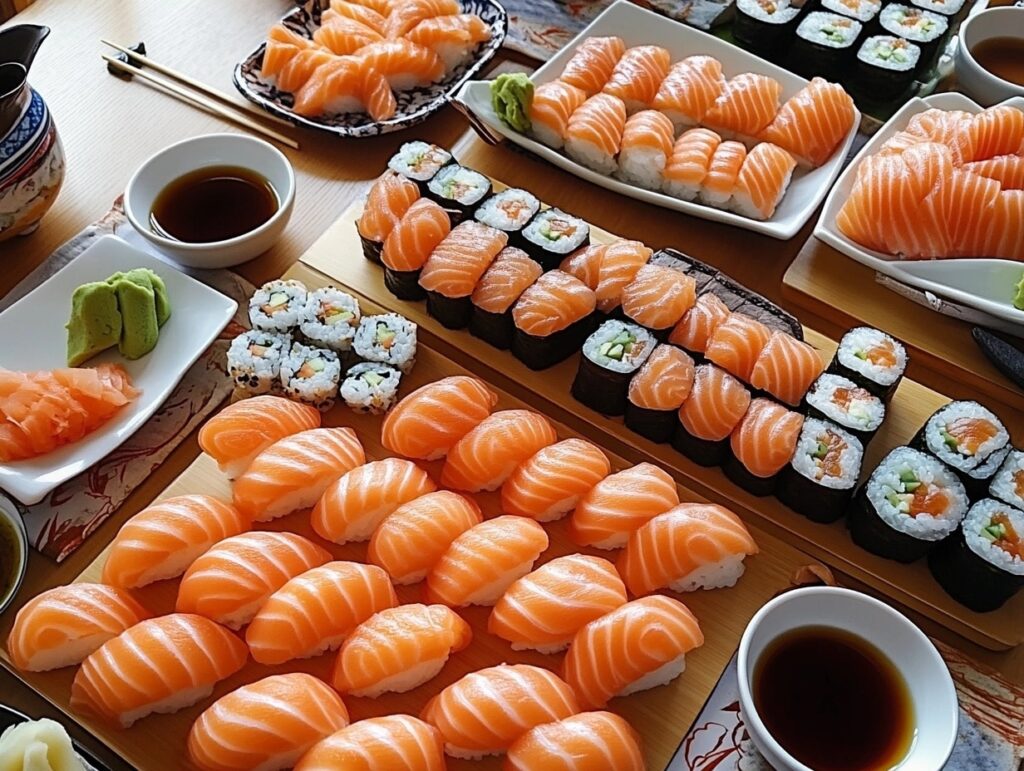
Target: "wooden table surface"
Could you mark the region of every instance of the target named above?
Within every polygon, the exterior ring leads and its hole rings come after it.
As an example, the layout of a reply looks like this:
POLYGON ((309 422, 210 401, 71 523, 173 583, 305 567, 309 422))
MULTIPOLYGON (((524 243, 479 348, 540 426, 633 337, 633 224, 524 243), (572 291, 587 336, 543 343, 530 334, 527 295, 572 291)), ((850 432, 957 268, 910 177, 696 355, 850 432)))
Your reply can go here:
MULTIPOLYGON (((290 7, 288 0, 174 0, 91 0, 87 4, 40 0, 8 23, 44 23, 54 30, 37 57, 29 79, 47 100, 61 133, 68 159, 68 174, 59 198, 35 235, 0 244, 0 296, 7 291, 57 247, 107 211, 137 166, 162 147, 193 135, 235 130, 219 120, 175 101, 139 83, 126 83, 108 75, 100 59, 101 37, 126 44, 144 40, 151 56, 226 91, 233 91, 230 75, 235 64, 259 42, 267 27, 290 7)), ((502 169, 505 182, 530 188, 543 199, 571 210, 611 231, 656 245, 673 245, 717 266, 773 299, 781 301, 781 277, 810 234, 810 223, 791 241, 781 242, 619 197, 506 148, 488 148, 476 140, 463 140, 465 159, 485 172, 502 169)), ((343 140, 299 130, 290 132, 303 145, 300 151, 285 150, 297 173, 296 209, 284 238, 270 252, 238 269, 246 278, 258 283, 282 274, 376 177, 399 144, 415 136, 451 147, 465 132, 465 124, 454 110, 446 109, 409 133, 358 140, 343 140)), ((197 457, 198 449, 194 436, 187 439, 106 524, 60 566, 33 552, 22 593, 32 594, 73 579, 100 553, 122 522, 153 499, 197 457)), ((1024 684, 1024 649, 1004 654, 991 654, 925 622, 924 630, 959 646, 976 658, 997 668, 1014 681, 1024 684)), ((0 700, 33 715, 61 716, 10 673, 0 669, 0 700)), ((69 726, 73 734, 116 768, 125 768, 80 728, 69 726)))

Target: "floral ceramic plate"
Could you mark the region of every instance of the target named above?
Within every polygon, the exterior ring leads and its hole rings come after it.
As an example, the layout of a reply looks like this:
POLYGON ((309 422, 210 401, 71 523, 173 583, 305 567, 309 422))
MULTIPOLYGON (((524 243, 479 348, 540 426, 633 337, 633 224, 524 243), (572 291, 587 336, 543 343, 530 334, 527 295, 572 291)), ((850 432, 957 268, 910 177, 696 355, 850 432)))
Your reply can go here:
MULTIPOLYGON (((293 96, 261 81, 260 72, 265 42, 235 67, 233 79, 235 86, 246 98, 273 114, 300 126, 316 129, 346 137, 366 137, 395 132, 418 124, 445 105, 449 95, 455 93, 465 81, 478 74, 499 50, 507 34, 508 20, 506 12, 497 0, 460 0, 463 12, 478 15, 490 28, 492 33, 489 41, 481 43, 471 59, 443 80, 429 86, 396 93, 398 108, 395 116, 385 121, 374 121, 364 113, 330 115, 313 118, 298 115, 292 110, 293 96)), ((312 0, 287 14, 280 23, 310 39, 314 30, 319 26, 320 8, 316 0, 312 0)))

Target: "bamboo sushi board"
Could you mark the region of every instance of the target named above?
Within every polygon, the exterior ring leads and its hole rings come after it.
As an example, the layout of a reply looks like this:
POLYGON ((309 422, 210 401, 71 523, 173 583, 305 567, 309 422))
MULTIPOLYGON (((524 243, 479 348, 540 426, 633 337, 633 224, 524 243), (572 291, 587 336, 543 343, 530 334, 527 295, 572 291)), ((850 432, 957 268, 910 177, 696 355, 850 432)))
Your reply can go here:
MULTIPOLYGON (((747 571, 734 588, 679 596, 697 615, 705 635, 705 645, 688 655, 686 672, 670 685, 613 701, 609 708, 623 715, 642 736, 649 769, 663 769, 706 700, 736 648, 747 621, 765 601, 788 586, 795 571, 814 560, 778 538, 751 526, 762 553, 747 560, 747 571)), ((16 673, 28 684, 91 731, 135 768, 151 771, 175 771, 191 767, 184 758, 185 741, 193 721, 214 697, 172 715, 151 715, 127 730, 118 730, 68 710, 70 687, 77 667, 46 673, 16 673)), ((376 700, 344 697, 353 720, 398 712, 418 714, 429 698, 467 672, 501 663, 530 663, 558 670, 563 657, 514 650, 505 642, 485 632, 489 608, 475 607, 458 611, 471 624, 475 638, 467 649, 455 655, 436 679, 406 694, 389 694, 376 700)), ((210 457, 201 455, 159 498, 188 493, 202 493, 230 501, 230 485, 210 457)), ((216 686, 215 697, 270 674, 301 670, 329 680, 334 653, 275 667, 265 667, 250 661, 241 672, 216 686)), ((325 416, 324 425, 349 425, 356 429, 369 461, 391 455, 380 443, 380 417, 359 415, 340 405, 325 416)), ((470 373, 421 342, 416 367, 402 382, 401 394, 446 376, 470 373)), ((311 538, 340 559, 365 561, 367 544, 332 545, 318 538, 310 528, 308 510, 259 526, 268 530, 290 530, 311 538)), ((159 614, 173 611, 178 579, 150 585, 135 594, 146 607, 159 614)), ((607 557, 609 553, 575 547, 567 538, 565 520, 544 525, 552 542, 540 561, 580 551, 607 557)), ((331 283, 327 277, 300 264, 287 273, 286 278, 298 278, 313 288, 331 283)), ((449 760, 449 769, 470 771, 498 769, 501 764, 494 758, 479 762, 449 760)), ((488 517, 499 514, 498 493, 487 493, 474 496, 488 517)), ((98 581, 106 558, 105 550, 76 580, 98 581)), ((402 602, 419 602, 422 584, 396 588, 402 602)), ((522 408, 529 406, 497 388, 499 398, 497 409, 522 408)), ((695 501, 703 497, 680 485, 681 499, 695 501)), ((442 461, 423 464, 436 481, 442 461)), ((609 453, 614 469, 624 468, 632 463, 609 453)), ((564 425, 555 425, 561 438, 577 435, 564 425)), ((365 313, 382 311, 374 302, 361 303, 365 313)))
MULTIPOLYGON (((578 354, 540 373, 530 370, 510 353, 495 348, 464 330, 448 330, 427 314, 425 303, 399 300, 384 286, 383 269, 363 258, 355 225, 363 206, 356 201, 301 259, 304 263, 331 277, 339 286, 402 314, 420 325, 421 340, 488 379, 504 387, 559 420, 594 438, 595 432, 614 443, 615 450, 634 460, 651 460, 673 472, 680 483, 699 489, 705 496, 734 508, 748 521, 756 519, 807 552, 911 610, 921 614, 990 650, 1005 650, 1024 641, 1024 592, 995 612, 983 614, 972 612, 951 599, 932 578, 923 560, 907 566, 872 555, 853 544, 842 521, 828 525, 815 524, 771 498, 757 498, 730 482, 720 470, 700 467, 669 446, 654 443, 626 428, 620 418, 608 418, 578 403, 569 392, 578 364, 578 354)), ((886 421, 866 453, 864 469, 873 468, 886 451, 909 440, 930 414, 950 399, 909 379, 904 379, 891 403, 886 421)), ((805 326, 805 338, 829 360, 837 347, 834 341, 805 326)), ((616 237, 591 225, 592 242, 609 242, 616 237)), ((505 187, 495 181, 495 190, 505 187)))

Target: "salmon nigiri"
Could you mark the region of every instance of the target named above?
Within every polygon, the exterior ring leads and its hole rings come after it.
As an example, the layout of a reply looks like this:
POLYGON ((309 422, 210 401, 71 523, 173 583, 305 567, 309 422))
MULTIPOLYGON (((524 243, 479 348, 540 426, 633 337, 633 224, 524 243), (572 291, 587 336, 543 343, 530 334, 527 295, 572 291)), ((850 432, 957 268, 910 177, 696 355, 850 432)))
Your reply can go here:
POLYGON ((564 662, 564 675, 583 707, 594 709, 602 707, 611 699, 666 684, 682 673, 685 665, 685 654, 703 644, 703 636, 696 618, 684 604, 665 596, 656 595, 627 603, 583 627, 574 637, 564 662))
POLYGON ((767 399, 759 398, 752 401, 746 415, 734 430, 730 438, 731 455, 724 468, 727 475, 746 489, 760 495, 770 494, 774 487, 774 478, 786 465, 794 455, 804 419, 801 415, 767 399))
POLYGON ((404 36, 424 20, 441 16, 460 14, 462 10, 457 0, 405 0, 393 4, 387 17, 384 33, 390 38, 399 38, 404 36))
POLYGON ((354 55, 342 57, 334 56, 316 68, 309 77, 295 93, 293 110, 296 114, 310 117, 358 112, 365 112, 375 121, 381 122, 391 119, 397 111, 397 103, 387 79, 377 70, 365 64, 363 60, 354 55))
POLYGON ((405 397, 388 413, 383 422, 381 441, 386 448, 400 455, 416 459, 431 460, 443 457, 458 441, 487 417, 497 402, 497 395, 479 379, 467 376, 451 376, 421 387, 405 397))
POLYGON ((555 80, 537 86, 529 108, 530 130, 534 137, 543 144, 559 150, 565 141, 571 116, 587 100, 587 94, 575 86, 560 80, 555 80))
POLYGON ((727 439, 746 413, 751 401, 751 395, 747 389, 738 379, 716 366, 704 363, 696 368, 689 397, 683 403, 678 412, 680 425, 674 441, 675 446, 696 462, 705 466, 719 465, 725 458, 727 451, 727 439))
POLYGON ((135 515, 121 527, 110 546, 102 573, 104 583, 123 588, 138 588, 153 582, 175 577, 182 574, 194 560, 220 540, 249 530, 250 522, 231 505, 205 495, 196 494, 171 497, 153 504, 135 515))
POLYGON ((717 295, 709 292, 698 297, 694 305, 683 317, 670 333, 669 342, 693 352, 703 354, 706 350, 708 342, 716 329, 722 323, 732 314, 729 308, 717 295))
POLYGON ((722 141, 715 149, 701 185, 700 197, 707 204, 721 208, 726 206, 735 192, 738 177, 747 153, 745 146, 740 141, 722 141))
POLYGON ((625 50, 625 45, 622 39, 616 36, 607 37, 588 37, 576 49, 559 78, 563 82, 580 90, 587 96, 591 96, 599 92, 604 87, 625 50))
POLYGON ((300 757, 321 740, 348 725, 348 712, 340 697, 322 681, 308 674, 292 673, 271 676, 243 686, 218 699, 197 718, 190 731, 187 742, 188 756, 202 771, 274 771, 293 767, 300 757))
POLYGON ((365 455, 361 444, 352 428, 318 428, 301 432, 279 440, 258 455, 243 475, 236 480, 233 492, 234 504, 244 514, 260 522, 283 516, 295 510, 313 506, 330 483, 348 471, 365 462, 365 455))
POLYGON ((631 537, 618 563, 619 571, 633 595, 641 596, 666 587, 680 592, 733 586, 744 572, 743 558, 758 553, 758 548, 746 527, 734 513, 723 507, 711 504, 684 503, 644 523, 631 537))
POLYGON ((383 36, 377 31, 363 23, 345 16, 335 15, 313 32, 313 38, 314 42, 338 55, 348 55, 356 52, 368 45, 383 40, 383 36))
POLYGON ((721 142, 721 136, 707 129, 696 128, 683 132, 675 142, 664 176, 664 191, 670 195, 686 200, 694 200, 701 191, 704 180, 708 173, 716 149, 721 142))
POLYGON ((442 78, 444 74, 444 66, 440 58, 430 49, 405 39, 390 39, 369 44, 356 52, 356 56, 363 66, 380 73, 394 90, 402 91, 421 86, 426 86, 442 78))
POLYGON ((363 239, 381 245, 385 242, 386 238, 412 205, 420 196, 420 190, 414 182, 389 170, 376 180, 369 192, 361 215, 357 223, 358 232, 363 239))
POLYGON ((300 536, 290 533, 252 532, 230 537, 217 544, 191 564, 180 583, 175 608, 180 613, 196 613, 236 630, 249 622, 267 599, 291 578, 329 560, 331 555, 323 548, 300 536))
POLYGON ((323 12, 321 20, 323 24, 330 24, 340 17, 356 21, 372 29, 380 35, 384 35, 387 21, 386 17, 391 9, 375 3, 359 2, 345 0, 331 0, 328 9, 323 12))
POLYGON ((573 554, 554 559, 512 583, 496 604, 488 620, 488 631, 510 642, 514 650, 534 649, 544 653, 555 653, 567 647, 573 636, 583 625, 609 612, 627 601, 625 586, 614 566, 605 559, 579 554, 573 554))
POLYGON ((101 584, 75 583, 45 591, 34 597, 19 609, 7 641, 7 651, 15 667, 23 671, 47 671, 79 663, 103 644, 151 615, 128 592, 101 584))
POLYGON ((694 278, 678 270, 661 265, 645 264, 636 272, 634 280, 623 288, 621 296, 622 310, 627 318, 657 334, 661 332, 667 334, 694 304, 696 300, 696 283, 694 278))
POLYGON ((425 19, 412 28, 405 36, 408 40, 432 50, 442 61, 447 72, 451 72, 465 62, 472 54, 477 45, 490 39, 491 31, 487 24, 476 14, 454 14, 425 19))
POLYGON ((840 85, 815 77, 808 85, 784 103, 772 121, 759 135, 762 140, 773 143, 788 151, 804 166, 817 167, 827 161, 855 124, 856 109, 852 99, 840 85))
POLYGON ((582 496, 610 473, 610 464, 604 452, 594 444, 580 438, 571 438, 544 447, 517 467, 501 487, 501 504, 503 512, 528 517, 543 522, 559 519, 574 508, 582 496))
POLYGON ((572 158, 583 165, 605 174, 612 174, 617 168, 617 161, 627 117, 627 111, 624 102, 616 96, 602 93, 589 98, 572 113, 565 130, 565 151, 572 158))
POLYGON ((577 714, 555 722, 538 725, 521 736, 508 750, 505 771, 535 771, 540 768, 562 771, 645 771, 646 766, 637 734, 623 718, 611 712, 597 711, 577 714), (558 765, 551 765, 556 756, 558 765))
POLYGON ((624 102, 627 112, 632 113, 650 106, 654 100, 660 86, 668 73, 672 55, 663 47, 651 45, 643 45, 627 49, 617 63, 602 90, 605 93, 619 98, 624 102))
POLYGON ((439 602, 452 607, 462 607, 470 605, 493 605, 512 582, 529 572, 538 558, 548 547, 548 537, 542 526, 530 519, 507 515, 482 522, 457 536, 427 575, 426 597, 429 602, 439 602))
POLYGON ((810 387, 824 369, 824 364, 817 350, 808 344, 780 331, 774 331, 769 341, 761 352, 751 373, 750 382, 753 387, 766 392, 786 403, 795 406, 799 404, 810 387))
POLYGON ((789 185, 796 161, 790 153, 778 146, 767 142, 761 142, 746 154, 736 180, 731 206, 737 213, 758 220, 770 219, 789 185))
POLYGON ((76 713, 89 712, 108 722, 127 728, 136 721, 154 712, 171 713, 194 704, 210 695, 216 683, 238 672, 245 664, 247 656, 246 646, 225 628, 204 617, 190 614, 176 613, 140 622, 102 645, 83 662, 75 677, 71 690, 70 706, 76 713))
POLYGON ((504 664, 469 673, 439 693, 424 707, 421 717, 440 731, 444 741, 445 753, 456 758, 478 759, 485 756, 504 753, 517 738, 534 726, 558 720, 580 712, 577 700, 566 683, 548 670, 529 665, 509 665, 504 664))
POLYGON ((268 35, 260 70, 261 79, 272 85, 276 85, 278 77, 284 68, 300 51, 310 48, 312 44, 310 40, 289 29, 281 24, 277 24, 272 27, 268 35))
POLYGON ((641 267, 647 263, 654 251, 639 241, 622 240, 609 244, 603 253, 598 274, 598 282, 595 292, 597 300, 597 308, 603 312, 608 313, 620 306, 622 290, 635 279, 641 267))
POLYGON ((513 354, 531 369, 545 369, 569 356, 582 342, 588 332, 587 323, 597 304, 596 294, 585 284, 574 276, 557 269, 546 272, 522 293, 512 310, 514 329, 511 347, 513 354), (553 341, 550 345, 544 344, 549 338, 553 341))
POLYGON ((261 664, 275 665, 299 658, 308 658, 338 647, 356 627, 375 613, 398 605, 398 599, 386 573, 379 567, 344 561, 333 561, 309 569, 290 578, 263 603, 246 631, 246 640, 254 660, 261 664))
MULTIPOLYGON (((382 262, 388 270, 398 272, 415 272, 421 269, 433 251, 450 232, 451 227, 449 215, 434 201, 424 198, 414 202, 395 225, 385 240, 381 255, 382 262)), ((398 295, 400 299, 422 299, 422 293, 414 297, 405 297, 398 295)), ((394 291, 394 284, 387 284, 394 291)))
POLYGON ((555 430, 544 416, 528 410, 503 410, 486 417, 455 444, 449 452, 441 476, 441 486, 473 492, 497 489, 512 473, 518 465, 543 447, 556 442, 555 430))
POLYGON ((697 55, 687 57, 674 64, 662 82, 652 103, 653 108, 660 111, 670 119, 677 130, 683 128, 700 124, 705 115, 722 92, 725 86, 721 63, 712 56, 697 55))
POLYGON ((354 771, 445 771, 446 765, 442 740, 437 729, 425 722, 409 715, 398 714, 366 719, 356 722, 318 743, 296 765, 296 771, 337 771, 343 769, 354 771))
POLYGON ((220 470, 232 480, 245 471, 257 455, 276 441, 304 430, 321 427, 321 414, 317 409, 279 396, 259 395, 229 405, 207 421, 200 430, 198 440, 201 449, 218 463, 220 470))
POLYGON ((323 65, 338 57, 329 50, 315 45, 307 48, 299 49, 284 62, 280 65, 280 70, 276 78, 276 87, 280 90, 287 92, 294 93, 307 83, 315 71, 323 65))
POLYGON ((620 147, 618 175, 625 181, 653 190, 661 190, 664 170, 672 151, 674 131, 671 121, 661 113, 655 110, 642 110, 629 117, 625 124, 620 147))
POLYGON ((625 545, 631 533, 649 519, 679 504, 678 490, 672 477, 662 469, 649 463, 642 463, 610 475, 593 487, 581 500, 570 521, 569 535, 575 544, 605 549, 614 549, 625 545))
POLYGON ((725 85, 722 92, 703 117, 703 122, 708 128, 742 141, 756 142, 756 137, 769 125, 779 112, 781 89, 779 82, 768 76, 750 72, 740 74, 730 79, 725 85))
POLYGON ((771 329, 748 315, 740 313, 733 313, 715 329, 708 342, 705 353, 708 360, 747 382, 758 358, 771 337, 771 329))
POLYGON ((326 540, 341 544, 353 541, 364 541, 369 539, 373 531, 382 520, 399 506, 420 496, 435 491, 437 487, 424 470, 411 461, 398 458, 386 458, 379 461, 372 461, 349 471, 328 487, 312 512, 311 521, 314 531, 326 540))
POLYGON ((468 623, 445 605, 408 604, 378 612, 356 628, 341 647, 333 670, 332 684, 339 692, 355 696, 374 698, 386 692, 404 693, 421 685, 438 675, 451 655, 463 649, 471 642, 472 633, 468 623))

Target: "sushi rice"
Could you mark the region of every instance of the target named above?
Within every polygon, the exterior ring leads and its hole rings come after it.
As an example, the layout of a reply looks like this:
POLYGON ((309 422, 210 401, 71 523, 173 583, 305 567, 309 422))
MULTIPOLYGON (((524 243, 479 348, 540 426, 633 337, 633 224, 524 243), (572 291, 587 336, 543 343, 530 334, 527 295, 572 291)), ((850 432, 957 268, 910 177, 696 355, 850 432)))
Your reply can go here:
POLYGON ((938 14, 901 4, 890 4, 879 14, 879 21, 883 29, 890 33, 918 43, 926 44, 931 43, 944 35, 948 27, 948 21, 945 17, 938 14))
POLYGON ((806 396, 806 400, 808 405, 838 424, 862 432, 874 432, 881 426, 886 414, 885 404, 879 398, 858 387, 853 381, 836 374, 826 373, 819 377, 806 396), (847 393, 848 404, 844 407, 836 398, 836 393, 841 390, 847 393))
POLYGON ((828 11, 853 18, 862 23, 866 23, 875 17, 881 7, 881 2, 877 0, 822 0, 822 8, 828 11))
POLYGON ((405 142, 395 155, 388 161, 388 168, 397 173, 413 181, 421 184, 428 183, 438 172, 442 168, 452 162, 452 155, 449 151, 430 143, 422 141, 405 142))
POLYGON ((867 327, 859 327, 851 330, 842 337, 835 359, 845 368, 883 387, 890 386, 901 378, 907 363, 907 354, 902 344, 882 331, 867 327), (891 347, 896 361, 894 365, 879 364, 872 361, 872 350, 883 346, 891 347))
POLYGON ((816 11, 809 14, 798 26, 797 36, 811 43, 829 48, 842 49, 849 48, 859 36, 863 25, 860 22, 838 14, 816 11))
POLYGON ((563 257, 577 250, 589 241, 590 225, 581 219, 556 208, 551 208, 536 214, 523 231, 523 237, 527 244, 527 250, 534 259, 547 267, 554 268, 558 263, 552 259, 543 259, 544 255, 549 255, 553 258, 563 257))
POLYGON ((464 210, 473 209, 491 190, 491 183, 485 176, 474 170, 453 163, 441 168, 428 184, 428 190, 434 199, 443 205, 455 205, 464 210))
POLYGON ((1024 512, 996 500, 986 499, 973 505, 964 519, 962 529, 967 546, 987 563, 1005 572, 1018 576, 1024 576, 1024 558, 999 544, 1007 543, 1010 532, 1017 534, 1018 540, 1024 532, 1024 512), (1009 520, 1009 529, 1002 523, 992 521, 996 518, 1009 520))
POLYGON ((1012 450, 993 479, 990 486, 990 494, 994 497, 1004 501, 1024 511, 1024 451, 1012 450))
POLYGON ((353 366, 347 373, 340 387, 340 395, 345 404, 357 412, 375 414, 385 414, 397 401, 402 372, 388 365, 375 362, 365 362, 353 366))
POLYGON ((956 16, 961 10, 965 4, 965 0, 912 0, 914 6, 948 17, 956 16))
POLYGON ((861 467, 863 451, 860 441, 851 434, 828 422, 808 417, 804 423, 794 456, 791 462, 793 469, 802 476, 823 487, 840 490, 850 490, 856 485, 861 467), (834 475, 826 472, 824 463, 829 447, 828 442, 840 440, 846 448, 839 455, 839 475, 834 475))
POLYGON ((279 388, 281 365, 291 348, 292 340, 290 335, 256 330, 250 330, 236 337, 232 342, 227 353, 227 363, 228 373, 234 383, 237 395, 245 397, 271 393, 279 388))
POLYGON ((266 283, 255 292, 249 302, 249 315, 253 329, 272 332, 289 332, 298 326, 302 313, 306 306, 308 290, 299 280, 278 280, 266 283))
POLYGON ((917 45, 902 38, 890 35, 879 35, 868 38, 860 48, 857 55, 859 61, 877 68, 903 73, 915 70, 919 60, 921 51, 917 45))
POLYGON ((396 313, 387 314, 363 317, 356 332, 353 346, 356 354, 364 360, 391 365, 407 375, 414 365, 417 347, 417 325, 396 313))
POLYGON ((323 411, 328 410, 334 403, 340 380, 341 368, 339 357, 335 352, 305 345, 295 342, 292 346, 290 353, 283 359, 281 367, 281 382, 284 395, 294 400, 311 405, 323 411))
POLYGON ((1000 455, 1009 442, 1009 434, 997 416, 985 407, 975 402, 965 401, 955 401, 937 411, 927 422, 923 431, 924 443, 928 451, 953 468, 963 472, 969 472, 987 464, 995 453, 1000 455), (960 432, 962 428, 969 428, 971 424, 993 434, 975 447, 966 446, 966 440, 960 432))
POLYGON ((517 232, 523 229, 540 209, 540 202, 538 198, 528 191, 515 188, 508 188, 491 196, 482 203, 474 215, 477 220, 489 226, 505 232, 517 232))
POLYGON ((358 301, 352 296, 333 287, 325 287, 309 293, 306 304, 300 316, 299 329, 306 341, 314 345, 338 352, 345 352, 350 350, 360 316, 358 301))

